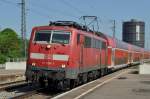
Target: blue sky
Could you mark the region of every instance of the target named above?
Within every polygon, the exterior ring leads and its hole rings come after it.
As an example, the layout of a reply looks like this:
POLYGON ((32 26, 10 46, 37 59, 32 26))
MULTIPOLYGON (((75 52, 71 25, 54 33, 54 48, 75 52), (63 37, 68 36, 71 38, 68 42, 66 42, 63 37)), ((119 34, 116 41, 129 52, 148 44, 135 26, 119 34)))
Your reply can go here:
MULTIPOLYGON (((150 11, 149 13, 150 5, 150 1, 148 0, 26 0, 27 14, 27 34, 29 38, 32 27, 42 25, 48 25, 49 21, 62 20, 70 20, 80 22, 79 17, 85 15, 94 15, 99 17, 100 29, 100 31, 104 32, 107 34, 112 35, 112 31, 111 26, 112 28, 112 22, 109 20, 116 20, 116 36, 118 39, 122 39, 122 23, 123 21, 127 21, 133 18, 136 19, 147 22, 146 23, 146 42, 148 42, 148 38, 150 38, 150 28, 149 30, 150 24, 150 11)), ((0 18, 0 28, 3 29, 7 27, 13 28, 20 36, 20 19, 21 21, 20 14, 20 7, 17 3, 21 2, 21 0, 0 0, 0 13, 1 11, 0 18)))

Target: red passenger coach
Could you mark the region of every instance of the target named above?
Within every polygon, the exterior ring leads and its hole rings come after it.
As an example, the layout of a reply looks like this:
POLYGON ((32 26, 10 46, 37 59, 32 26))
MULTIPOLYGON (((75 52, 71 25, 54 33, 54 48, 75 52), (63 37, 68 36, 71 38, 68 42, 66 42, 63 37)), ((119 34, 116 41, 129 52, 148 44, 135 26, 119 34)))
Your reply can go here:
POLYGON ((126 43, 119 40, 113 38, 109 36, 103 34, 103 36, 107 41, 107 46, 108 44, 107 49, 108 56, 107 59, 107 65, 108 69, 113 70, 128 66, 130 64, 129 59, 129 53, 130 55, 129 51, 130 52, 129 48, 129 44, 126 43))
POLYGON ((27 66, 26 75, 26 79, 29 81, 36 82, 43 86, 48 85, 49 88, 57 89, 61 89, 72 88, 79 84, 85 83, 106 74, 110 71, 114 70, 134 64, 141 63, 141 61, 149 61, 150 55, 149 51, 145 51, 144 49, 140 48, 113 38, 98 32, 93 31, 84 26, 79 25, 75 22, 69 21, 57 21, 52 23, 48 26, 41 26, 33 28, 30 39, 28 54, 27 66))

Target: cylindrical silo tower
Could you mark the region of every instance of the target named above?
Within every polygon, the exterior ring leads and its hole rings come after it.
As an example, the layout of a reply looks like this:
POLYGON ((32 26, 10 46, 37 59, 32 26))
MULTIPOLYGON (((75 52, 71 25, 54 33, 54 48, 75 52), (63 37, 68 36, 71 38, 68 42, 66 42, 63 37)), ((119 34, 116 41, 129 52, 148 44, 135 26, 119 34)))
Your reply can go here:
POLYGON ((123 41, 124 41, 131 44, 144 48, 145 38, 145 23, 141 21, 138 21, 134 19, 130 19, 132 20, 130 21, 123 22, 123 36, 122 34, 123 41))

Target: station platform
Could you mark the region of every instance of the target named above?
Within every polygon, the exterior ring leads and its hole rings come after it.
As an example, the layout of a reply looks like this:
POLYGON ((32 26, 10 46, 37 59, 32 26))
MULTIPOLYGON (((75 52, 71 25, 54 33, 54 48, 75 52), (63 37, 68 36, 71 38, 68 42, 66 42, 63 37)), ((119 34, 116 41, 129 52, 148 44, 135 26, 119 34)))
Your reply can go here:
POLYGON ((65 93, 61 95, 55 97, 52 99, 150 99, 150 74, 146 75, 144 75, 138 74, 138 70, 136 69, 125 69, 127 70, 122 70, 106 76, 94 81, 90 82, 89 84, 83 85, 79 87, 65 93))
POLYGON ((133 74, 127 73, 129 74, 125 74, 113 80, 107 84, 98 88, 92 92, 88 94, 81 98, 84 99, 98 99, 98 96, 101 99, 150 99, 150 75, 141 75, 133 74))
POLYGON ((25 74, 25 70, 6 70, 0 69, 0 76, 3 75, 10 75, 21 74, 25 74))
POLYGON ((25 70, 6 70, 0 69, 0 84, 11 82, 20 80, 24 80, 25 78, 25 70))

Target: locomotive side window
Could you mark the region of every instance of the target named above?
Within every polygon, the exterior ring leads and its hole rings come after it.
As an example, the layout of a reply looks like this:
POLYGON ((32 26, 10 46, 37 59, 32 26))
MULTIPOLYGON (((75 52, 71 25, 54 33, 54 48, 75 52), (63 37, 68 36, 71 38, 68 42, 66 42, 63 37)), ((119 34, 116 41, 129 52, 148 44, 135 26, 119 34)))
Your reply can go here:
POLYGON ((91 46, 92 48, 96 48, 96 40, 94 39, 92 39, 92 44, 91 42, 92 45, 91 46))
POLYGON ((56 43, 69 44, 70 38, 70 32, 58 31, 54 31, 53 34, 52 39, 52 43, 56 43))
POLYGON ((99 48, 97 49, 101 48, 101 42, 102 41, 98 40, 96 42, 96 48, 99 48))
POLYGON ((105 49, 106 49, 106 43, 94 38, 93 39, 89 37, 85 36, 85 40, 84 43, 85 41, 84 46, 86 48, 93 48, 102 49, 100 48, 105 49))
POLYGON ((92 39, 92 48, 96 48, 99 49, 101 48, 101 41, 96 39, 92 39))
POLYGON ((106 49, 106 43, 104 42, 102 42, 102 49, 106 49))
POLYGON ((85 35, 85 39, 84 43, 85 41, 84 46, 86 48, 91 48, 91 38, 86 36, 85 35))
POLYGON ((81 43, 80 42, 80 34, 77 34, 77 44, 81 43))
POLYGON ((46 42, 46 43, 50 42, 51 35, 51 31, 39 31, 35 33, 35 36, 34 41, 43 42, 43 43, 46 42))

